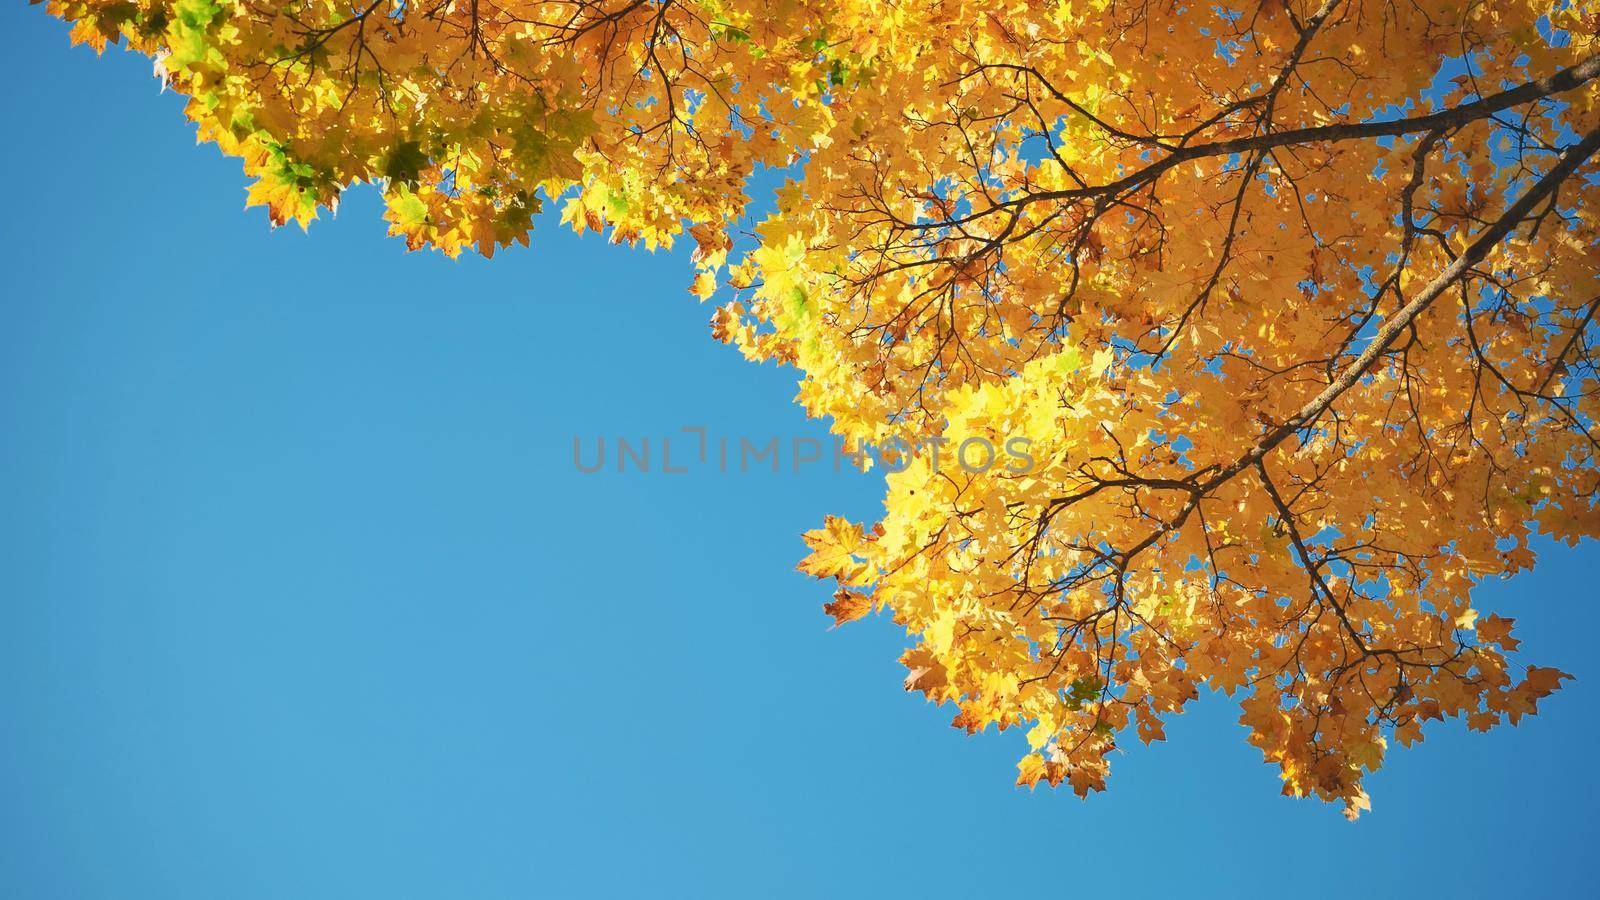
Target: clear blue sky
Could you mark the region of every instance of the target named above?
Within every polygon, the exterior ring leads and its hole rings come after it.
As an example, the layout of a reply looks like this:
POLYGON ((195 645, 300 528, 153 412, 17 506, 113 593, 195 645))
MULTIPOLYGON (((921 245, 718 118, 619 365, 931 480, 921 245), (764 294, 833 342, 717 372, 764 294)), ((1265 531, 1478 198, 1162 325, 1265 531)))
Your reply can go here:
POLYGON ((880 501, 875 480, 814 467, 807 475, 580 475, 570 463, 573 435, 657 435, 695 424, 728 435, 822 435, 792 403, 793 373, 752 366, 708 337, 708 311, 688 296, 686 253, 648 255, 546 228, 531 250, 455 262, 385 239, 374 196, 361 190, 310 233, 268 230, 263 211, 244 212, 239 165, 200 145, 139 57, 67 49, 64 26, 16 3, 0 12, 13 54, 0 100, 0 165, 10 172, 0 248, 0 897, 111 900, 677 896, 996 896, 1013 893, 1209 896, 1575 896, 1589 893, 1594 862, 1600 662, 1593 633, 1595 546, 1545 551, 1537 573, 1483 589, 1480 608, 1518 617, 1525 659, 1577 674, 1536 719, 1482 736, 1448 725, 1370 779, 1375 810, 1351 825, 1331 806, 1286 799, 1221 698, 1206 698, 1167 727, 1170 741, 1117 757, 1109 792, 1089 799, 1011 788, 1022 734, 966 736, 900 684, 901 630, 883 618, 828 631, 825 587, 792 571, 803 532, 829 511, 870 518, 880 501))

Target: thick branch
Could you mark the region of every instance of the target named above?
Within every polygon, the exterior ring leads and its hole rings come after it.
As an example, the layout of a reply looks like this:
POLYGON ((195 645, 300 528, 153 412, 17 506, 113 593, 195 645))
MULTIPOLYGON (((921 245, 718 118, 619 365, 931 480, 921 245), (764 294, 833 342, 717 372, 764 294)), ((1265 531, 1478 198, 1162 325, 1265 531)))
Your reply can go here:
POLYGON ((1249 451, 1201 485, 1201 492, 1207 492, 1253 465, 1295 432, 1309 425, 1322 415, 1338 397, 1351 388, 1414 320, 1516 228, 1536 206, 1550 198, 1561 184, 1600 148, 1600 129, 1596 129, 1568 149, 1559 162, 1487 228, 1427 286, 1385 322, 1367 348, 1354 360, 1320 393, 1293 416, 1267 433, 1249 451))
POLYGON ((1001 210, 1020 208, 1039 202, 1081 199, 1105 195, 1114 196, 1159 179, 1161 175, 1183 163, 1203 158, 1257 153, 1291 145, 1397 136, 1452 129, 1496 114, 1507 109, 1577 88, 1600 76, 1600 53, 1574 66, 1491 96, 1434 113, 1402 119, 1304 127, 1182 147, 1164 158, 1115 181, 1103 184, 1029 193, 959 217, 907 226, 920 229, 945 228, 976 221, 1001 210))

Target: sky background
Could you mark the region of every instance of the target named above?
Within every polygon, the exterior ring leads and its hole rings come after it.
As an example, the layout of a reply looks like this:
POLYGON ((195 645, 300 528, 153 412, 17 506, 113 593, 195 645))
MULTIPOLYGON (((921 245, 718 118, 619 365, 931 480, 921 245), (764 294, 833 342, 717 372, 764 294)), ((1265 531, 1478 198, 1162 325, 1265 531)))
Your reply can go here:
POLYGON ((903 631, 882 616, 830 631, 825 585, 794 572, 804 532, 829 512, 870 519, 881 508, 878 479, 815 465, 795 473, 580 474, 571 463, 573 437, 655 437, 702 425, 714 436, 825 436, 793 403, 794 372, 752 365, 708 336, 709 309, 688 295, 687 249, 651 255, 545 226, 530 249, 456 262, 385 237, 374 192, 352 191, 335 220, 270 232, 262 209, 244 212, 240 164, 196 143, 174 94, 161 94, 143 57, 68 48, 64 27, 33 6, 5 5, 0 30, 12 36, 12 76, 0 90, 0 165, 9 173, 0 237, 0 896, 11 898, 491 898, 644 896, 976 896, 1115 893, 1186 896, 1580 896, 1593 888, 1600 662, 1591 625, 1596 547, 1544 547, 1537 572, 1483 587, 1475 607, 1517 617, 1523 662, 1558 666, 1579 676, 1519 727, 1472 735, 1453 722, 1410 751, 1396 747, 1368 785, 1375 809, 1351 825, 1334 805, 1285 799, 1224 697, 1206 697, 1167 725, 1167 743, 1131 745, 1114 760, 1109 792, 1092 797, 1012 788, 1022 733, 965 736, 942 710, 901 689, 903 631))

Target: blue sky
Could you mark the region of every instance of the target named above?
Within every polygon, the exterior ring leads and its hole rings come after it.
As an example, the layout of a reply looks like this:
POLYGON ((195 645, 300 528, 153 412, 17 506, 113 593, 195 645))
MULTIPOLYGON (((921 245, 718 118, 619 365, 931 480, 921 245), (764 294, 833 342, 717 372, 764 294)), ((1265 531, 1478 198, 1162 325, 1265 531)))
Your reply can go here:
POLYGON ((802 473, 579 474, 571 462, 573 436, 657 436, 700 425, 717 435, 824 436, 792 403, 794 373, 750 364, 708 337, 708 312, 687 294, 687 251, 651 255, 546 228, 530 250, 454 262, 386 238, 373 194, 354 191, 334 221, 270 233, 262 210, 245 213, 239 165, 200 145, 139 57, 67 49, 64 26, 15 4, 0 13, 15 54, 0 99, 0 163, 11 173, 0 245, 0 896, 20 898, 488 898, 645 896, 954 896, 1111 891, 1187 896, 1574 896, 1592 881, 1600 657, 1583 616, 1592 604, 1595 547, 1545 548, 1538 572, 1483 588, 1478 608, 1518 617, 1524 658, 1578 675, 1535 719, 1482 736, 1445 726, 1369 780, 1375 810, 1351 825, 1332 806, 1283 798, 1224 698, 1206 698, 1168 726, 1166 744, 1133 746, 1114 761, 1110 792, 1089 799, 1011 788, 1021 734, 964 736, 941 711, 900 689, 903 633, 882 617, 829 631, 823 585, 794 572, 802 532, 830 512, 870 518, 880 503, 876 480, 815 466, 802 473))

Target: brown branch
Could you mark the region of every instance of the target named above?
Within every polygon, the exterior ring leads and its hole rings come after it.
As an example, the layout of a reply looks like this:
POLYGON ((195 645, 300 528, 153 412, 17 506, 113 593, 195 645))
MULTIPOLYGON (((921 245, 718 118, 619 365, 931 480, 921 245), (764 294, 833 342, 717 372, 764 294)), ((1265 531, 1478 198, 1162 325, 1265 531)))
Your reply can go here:
POLYGON ((1475 239, 1472 244, 1419 293, 1385 322, 1367 348, 1341 372, 1337 378, 1293 416, 1268 432, 1248 452, 1224 468, 1201 486, 1202 491, 1207 492, 1253 465, 1295 432, 1309 425, 1322 415, 1337 398, 1354 385, 1401 334, 1440 296, 1462 277, 1520 224, 1536 206, 1550 198, 1561 184, 1600 148, 1600 129, 1596 129, 1566 151, 1559 162, 1475 239))
POLYGON ((946 228, 975 221, 1000 211, 1052 200, 1075 200, 1104 195, 1117 195, 1158 180, 1163 174, 1181 164, 1204 158, 1254 153, 1300 144, 1402 136, 1415 133, 1454 129, 1520 105, 1580 87, 1600 75, 1600 53, 1576 65, 1485 98, 1434 113, 1402 119, 1305 127, 1187 146, 1122 178, 1105 184, 1029 193, 959 217, 928 223, 905 223, 903 227, 920 230, 946 228))

